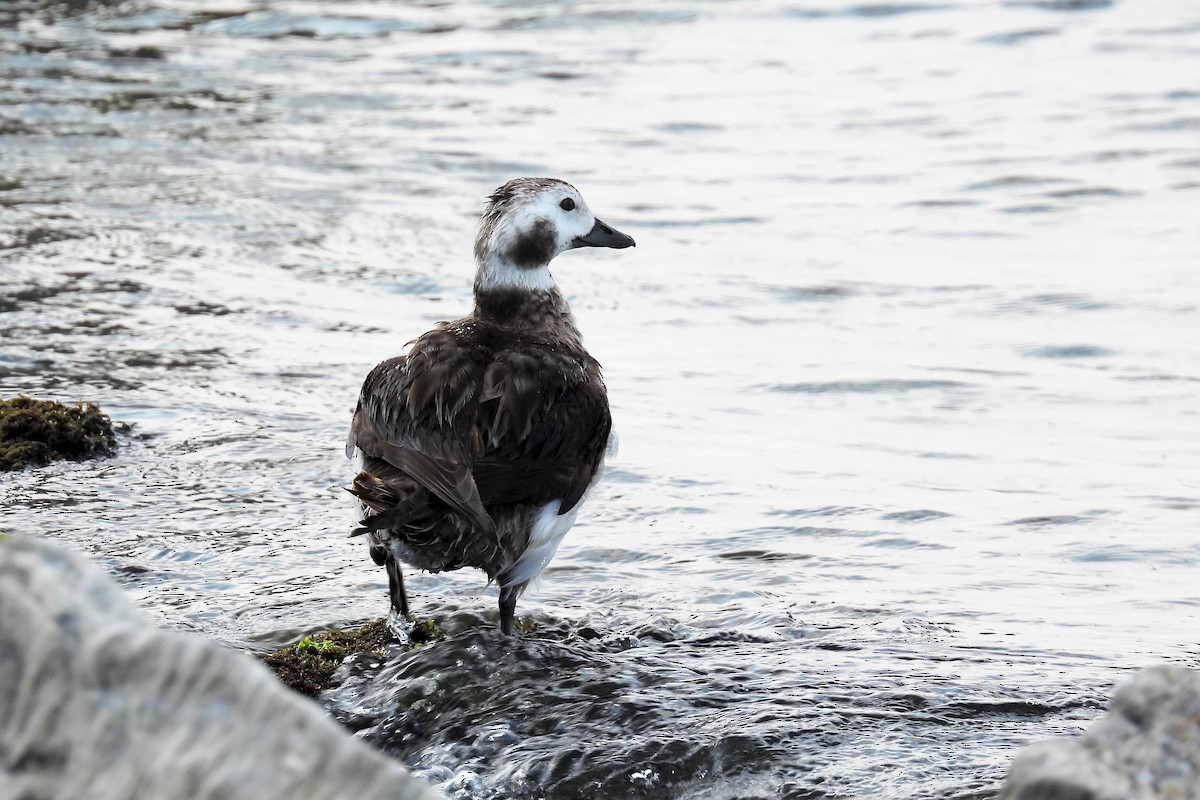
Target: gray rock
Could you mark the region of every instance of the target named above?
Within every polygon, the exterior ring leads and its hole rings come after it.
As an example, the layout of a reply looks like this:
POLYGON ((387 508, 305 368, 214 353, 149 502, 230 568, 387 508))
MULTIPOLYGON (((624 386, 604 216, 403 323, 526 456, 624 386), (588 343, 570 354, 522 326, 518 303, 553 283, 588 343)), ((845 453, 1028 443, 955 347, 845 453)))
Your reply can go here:
POLYGON ((47 542, 26 538, 0 540, 0 789, 0 798, 112 800, 186 798, 323 800, 328 798, 434 800, 441 796, 401 767, 342 730, 319 707, 281 686, 267 669, 248 656, 194 635, 160 630, 122 596, 121 591, 98 567, 47 542))
POLYGON ((1116 689, 1107 715, 1094 724, 1080 740, 1055 740, 1036 744, 1022 751, 1014 760, 1000 800, 1200 800, 1200 673, 1181 667, 1155 667, 1141 671, 1116 689))

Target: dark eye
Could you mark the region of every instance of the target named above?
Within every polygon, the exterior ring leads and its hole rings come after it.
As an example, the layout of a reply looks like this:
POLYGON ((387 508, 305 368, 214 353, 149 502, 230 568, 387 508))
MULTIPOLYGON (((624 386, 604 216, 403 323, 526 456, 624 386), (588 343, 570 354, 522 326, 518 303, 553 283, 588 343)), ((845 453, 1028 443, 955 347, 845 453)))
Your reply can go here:
POLYGON ((560 207, 565 211, 570 211, 574 210, 576 206, 575 202, 572 198, 568 197, 563 199, 560 203, 560 207))

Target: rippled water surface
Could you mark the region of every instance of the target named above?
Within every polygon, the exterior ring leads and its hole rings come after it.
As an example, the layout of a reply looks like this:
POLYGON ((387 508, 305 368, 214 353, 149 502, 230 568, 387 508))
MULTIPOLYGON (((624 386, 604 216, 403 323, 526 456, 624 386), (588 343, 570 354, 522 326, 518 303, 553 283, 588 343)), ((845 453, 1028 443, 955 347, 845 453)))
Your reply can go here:
POLYGON ((441 620, 451 637, 382 662, 355 659, 326 705, 355 731, 460 797, 963 798, 994 795, 1014 747, 1084 727, 1125 671, 1165 660, 1200 667, 1200 418, 1200 85, 1200 9, 1168 0, 844 4, 829 2, 247 2, 16 0, 0 7, 0 393, 95 401, 132 428, 117 458, 0 476, 5 529, 55 537, 96 556, 161 622, 255 649, 281 645, 305 632, 377 618, 386 610, 386 580, 352 539, 342 440, 365 371, 423 330, 470 307, 472 226, 489 189, 518 174, 557 175, 576 183, 601 217, 638 238, 637 250, 567 253, 554 266, 594 355, 604 364, 622 450, 538 589, 518 606, 523 635, 508 641, 495 632, 494 595, 479 572, 410 576, 415 611, 441 620))

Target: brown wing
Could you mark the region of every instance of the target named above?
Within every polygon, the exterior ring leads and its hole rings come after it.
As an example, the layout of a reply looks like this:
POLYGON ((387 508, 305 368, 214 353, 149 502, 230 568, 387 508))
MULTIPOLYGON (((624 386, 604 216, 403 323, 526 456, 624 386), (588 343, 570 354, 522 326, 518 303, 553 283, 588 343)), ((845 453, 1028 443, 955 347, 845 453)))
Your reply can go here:
POLYGON ((481 529, 491 532, 495 527, 484 507, 470 469, 474 456, 470 446, 476 400, 484 366, 445 329, 438 329, 419 338, 407 357, 398 357, 379 364, 366 378, 351 425, 347 451, 351 455, 356 445, 365 456, 364 472, 372 473, 372 461, 383 462, 408 477, 481 529))
POLYGON ((478 428, 485 449, 472 468, 484 505, 518 502, 542 503, 560 499, 560 514, 570 510, 579 502, 601 464, 612 425, 606 395, 598 364, 584 353, 560 350, 537 343, 523 343, 497 354, 487 368, 481 393, 478 428))
MULTIPOLYGON (((495 530, 485 506, 525 502, 541 504, 561 498, 560 514, 574 508, 591 483, 603 459, 612 422, 598 364, 585 353, 527 339, 477 324, 443 327, 419 338, 408 355, 383 362, 367 377, 352 424, 348 453, 357 445, 366 457, 364 472, 380 476, 389 469, 411 479, 480 528, 495 530)), ((354 491, 377 511, 401 500, 401 493, 377 491, 356 479, 354 491)), ((410 493, 401 504, 406 514, 417 499, 410 493)))

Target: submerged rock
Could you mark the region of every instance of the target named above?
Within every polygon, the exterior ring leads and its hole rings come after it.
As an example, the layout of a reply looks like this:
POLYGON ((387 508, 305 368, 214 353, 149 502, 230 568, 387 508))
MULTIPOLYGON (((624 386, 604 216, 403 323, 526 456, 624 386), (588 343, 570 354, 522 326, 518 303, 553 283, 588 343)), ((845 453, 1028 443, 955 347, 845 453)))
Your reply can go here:
POLYGON ((346 733, 319 708, 280 685, 269 671, 251 657, 190 634, 159 630, 123 597, 119 589, 98 568, 48 542, 18 536, 0 541, 0 768, 4 795, 32 800, 87 797, 93 800, 147 798, 242 798, 435 800, 439 795, 397 764, 346 733))
POLYGON ((445 633, 433 619, 417 620, 410 627, 403 643, 391 633, 387 619, 383 618, 356 628, 336 629, 304 637, 297 643, 260 656, 260 660, 286 685, 304 695, 315 698, 323 690, 335 687, 339 668, 349 656, 370 657, 378 661, 401 650, 405 644, 414 649, 443 637, 445 633))
POLYGON ((261 656, 260 660, 287 686, 309 697, 316 697, 322 690, 331 686, 334 673, 348 655, 355 654, 368 654, 382 658, 389 647, 396 644, 384 618, 358 628, 329 631, 305 637, 295 644, 261 656))
POLYGON ((24 396, 18 397, 0 401, 0 470, 16 470, 29 465, 38 466, 60 459, 79 460, 113 454, 117 448, 111 420, 93 403, 70 406, 54 401, 38 400, 24 396))
POLYGON ((1080 740, 1055 740, 1037 744, 1022 751, 1014 761, 1000 800, 1200 800, 1200 673, 1181 667, 1157 667, 1144 670, 1118 687, 1112 699, 1108 714, 1092 726, 1080 740))

